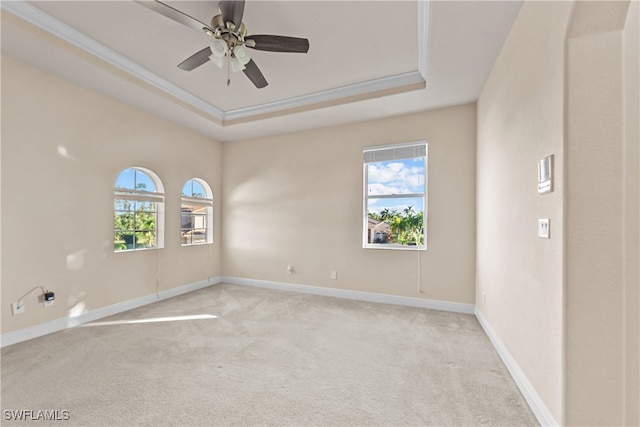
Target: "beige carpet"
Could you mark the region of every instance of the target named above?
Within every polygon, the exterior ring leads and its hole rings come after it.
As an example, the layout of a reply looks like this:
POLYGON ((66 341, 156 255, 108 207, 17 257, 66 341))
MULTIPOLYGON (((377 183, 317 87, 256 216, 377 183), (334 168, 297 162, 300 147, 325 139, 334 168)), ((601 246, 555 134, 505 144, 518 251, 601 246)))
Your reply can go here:
POLYGON ((104 319, 91 326, 78 327, 2 348, 2 426, 195 426, 252 425, 302 426, 313 425, 342 426, 411 426, 538 425, 534 417, 474 316, 222 284, 104 319), (31 410, 33 419, 44 414, 37 411, 57 411, 58 421, 9 421, 7 411, 31 410), (165 318, 192 315, 213 315, 218 317, 205 319, 165 318), (142 323, 99 323, 150 319, 165 320, 142 323))

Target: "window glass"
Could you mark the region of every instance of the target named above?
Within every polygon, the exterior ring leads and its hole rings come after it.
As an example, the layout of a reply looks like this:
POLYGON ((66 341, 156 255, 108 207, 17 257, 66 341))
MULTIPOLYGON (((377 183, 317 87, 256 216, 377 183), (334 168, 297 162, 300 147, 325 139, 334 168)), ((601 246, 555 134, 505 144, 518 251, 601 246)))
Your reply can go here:
POLYGON ((182 194, 183 197, 194 198, 207 198, 207 193, 202 183, 192 179, 187 182, 183 187, 182 194))
POLYGON ((363 246, 367 248, 410 249, 426 249, 426 189, 427 161, 426 142, 412 144, 370 148, 364 150, 365 216, 363 246))
POLYGON ((135 185, 135 189, 143 191, 155 192, 156 190, 155 185, 151 177, 146 174, 136 170, 135 177, 136 175, 135 185))
POLYGON ((139 168, 128 168, 121 172, 117 178, 114 190, 114 252, 162 247, 163 237, 159 225, 163 220, 164 196, 156 190, 161 184, 156 176, 150 171, 139 168))
POLYGON ((135 189, 135 169, 129 168, 120 173, 116 181, 116 186, 115 184, 116 189, 128 189, 132 190, 135 189))
POLYGON ((209 243, 213 243, 213 201, 211 189, 205 181, 194 178, 186 182, 182 190, 181 217, 181 245, 186 246, 209 243))

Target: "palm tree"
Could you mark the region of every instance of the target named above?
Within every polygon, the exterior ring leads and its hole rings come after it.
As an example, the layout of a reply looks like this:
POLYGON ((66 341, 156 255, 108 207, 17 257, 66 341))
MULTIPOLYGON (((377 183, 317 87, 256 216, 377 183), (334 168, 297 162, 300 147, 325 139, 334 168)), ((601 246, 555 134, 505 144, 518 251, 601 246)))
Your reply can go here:
POLYGON ((381 220, 380 215, 376 212, 368 212, 368 216, 370 219, 379 220, 377 221, 381 220))
POLYGON ((424 217, 422 212, 415 212, 412 206, 407 206, 403 211, 403 217, 405 234, 403 239, 403 243, 421 244, 424 238, 423 231, 423 219, 424 217))
POLYGON ((394 241, 399 243, 403 242, 406 231, 406 222, 403 216, 397 213, 389 220, 390 229, 394 237, 394 241))
POLYGON ((385 221, 387 221, 394 217, 397 214, 396 211, 393 211, 388 208, 384 208, 380 213, 380 220, 385 221))

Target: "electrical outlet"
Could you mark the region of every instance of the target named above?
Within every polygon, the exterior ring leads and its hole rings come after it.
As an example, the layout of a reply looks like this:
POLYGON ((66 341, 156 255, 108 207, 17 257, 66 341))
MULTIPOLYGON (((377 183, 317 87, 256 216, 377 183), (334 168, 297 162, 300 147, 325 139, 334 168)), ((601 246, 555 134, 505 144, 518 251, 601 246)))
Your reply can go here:
POLYGON ((548 218, 542 218, 538 220, 538 237, 540 238, 549 239, 550 237, 550 219, 548 218))
POLYGON ((16 303, 12 303, 12 314, 15 315, 21 314, 23 313, 25 308, 24 303, 20 304, 19 302, 14 302, 16 303))
POLYGON ((48 307, 53 305, 54 304, 55 296, 54 292, 47 292, 43 294, 43 303, 44 307, 48 307))
POLYGON ((337 278, 337 272, 335 271, 331 271, 331 276, 329 277, 333 280, 336 280, 337 278))
POLYGON ((293 267, 290 263, 287 267, 287 273, 288 275, 292 275, 293 271, 293 267))

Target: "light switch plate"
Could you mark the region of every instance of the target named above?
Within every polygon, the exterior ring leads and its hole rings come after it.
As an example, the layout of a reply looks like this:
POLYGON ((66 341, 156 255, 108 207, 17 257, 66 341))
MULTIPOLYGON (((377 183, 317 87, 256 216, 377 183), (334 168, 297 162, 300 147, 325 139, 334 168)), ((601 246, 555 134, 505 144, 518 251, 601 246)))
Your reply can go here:
POLYGON ((550 155, 542 159, 538 162, 538 193, 542 194, 547 193, 553 191, 553 178, 554 156, 550 155))
POLYGON ((549 218, 542 218, 538 220, 538 237, 541 238, 549 239, 550 237, 550 222, 549 218))

